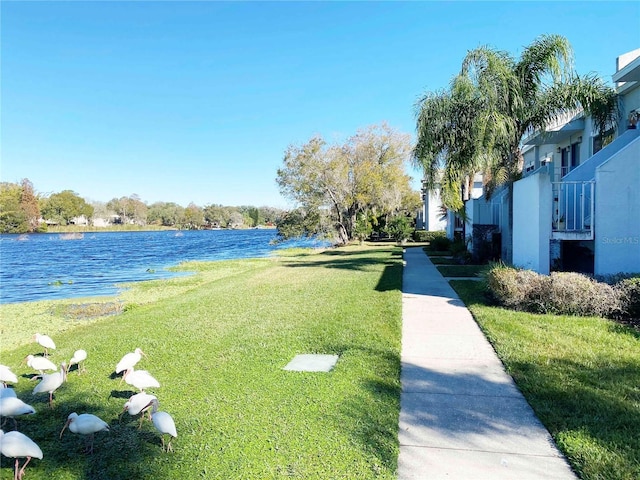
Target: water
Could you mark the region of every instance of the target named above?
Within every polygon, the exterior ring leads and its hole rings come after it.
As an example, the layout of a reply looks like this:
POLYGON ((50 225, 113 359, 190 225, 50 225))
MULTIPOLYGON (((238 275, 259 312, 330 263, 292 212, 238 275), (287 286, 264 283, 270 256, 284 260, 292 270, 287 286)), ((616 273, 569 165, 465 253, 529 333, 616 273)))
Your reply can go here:
POLYGON ((303 240, 276 245, 270 244, 276 235, 275 230, 259 229, 253 230, 165 231, 141 232, 110 232, 69 234, 0 235, 0 304, 41 300, 116 294, 119 289, 115 284, 173 277, 181 274, 166 269, 188 260, 217 260, 265 257, 277 249, 295 246, 312 246, 318 243, 303 240))

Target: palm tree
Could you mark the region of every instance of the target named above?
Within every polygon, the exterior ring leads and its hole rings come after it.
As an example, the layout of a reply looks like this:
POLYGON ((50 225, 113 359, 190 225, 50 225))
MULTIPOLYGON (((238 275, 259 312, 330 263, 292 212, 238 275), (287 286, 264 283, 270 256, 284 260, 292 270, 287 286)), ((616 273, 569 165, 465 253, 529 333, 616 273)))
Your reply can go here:
POLYGON ((473 177, 475 173, 483 173, 487 198, 501 185, 511 186, 520 176, 522 168, 521 140, 529 128, 544 131, 545 125, 564 113, 580 108, 590 115, 601 133, 617 123, 617 100, 615 91, 595 75, 578 76, 572 69, 572 47, 564 37, 557 35, 542 35, 525 48, 519 59, 514 59, 510 54, 487 47, 480 47, 469 52, 464 59, 460 73, 453 79, 450 90, 426 94, 417 105, 417 140, 413 155, 414 164, 424 170, 428 188, 434 188, 438 180, 441 186, 443 203, 449 210, 460 211, 464 205, 459 192, 465 180, 473 177))

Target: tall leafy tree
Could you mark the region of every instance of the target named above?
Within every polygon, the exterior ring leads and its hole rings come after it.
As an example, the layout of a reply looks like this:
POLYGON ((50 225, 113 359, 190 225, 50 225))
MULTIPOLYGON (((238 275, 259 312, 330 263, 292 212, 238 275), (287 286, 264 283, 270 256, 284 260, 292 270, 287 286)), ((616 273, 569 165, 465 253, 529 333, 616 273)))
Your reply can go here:
POLYGON ((88 219, 92 217, 94 211, 92 206, 74 192, 70 190, 66 190, 51 195, 43 201, 43 205, 41 209, 42 215, 45 219, 59 222, 62 225, 67 225, 76 217, 84 216, 88 219))
POLYGON ((152 224, 173 227, 180 227, 184 221, 185 215, 185 208, 173 202, 155 202, 148 208, 147 221, 152 224))
POLYGON ((20 208, 24 213, 26 219, 28 232, 34 232, 38 229, 40 217, 40 212, 38 196, 35 194, 33 184, 29 179, 25 178, 21 182, 20 208))
POLYGON ((192 202, 184 209, 184 228, 191 230, 195 230, 200 229, 205 222, 204 213, 203 209, 192 202))
POLYGON ((143 202, 137 194, 133 194, 127 197, 114 198, 107 203, 107 207, 115 212, 120 216, 122 223, 134 223, 140 225, 145 225, 147 221, 148 211, 147 205, 143 202))
MULTIPOLYGON (((409 136, 382 124, 361 130, 341 145, 330 145, 320 137, 314 137, 302 146, 290 146, 285 154, 283 167, 278 170, 277 179, 281 193, 295 202, 298 208, 295 215, 288 215, 286 219, 288 225, 294 219, 301 219, 308 233, 317 233, 324 228, 324 211, 329 213, 338 241, 343 244, 353 239, 357 214, 375 211, 379 214, 400 211, 412 197, 409 177, 405 172, 405 163, 409 157, 411 145, 409 136)), ((417 192, 413 192, 413 200, 419 199, 417 192)))
POLYGON ((518 60, 505 52, 482 46, 469 52, 463 61, 461 71, 454 79, 449 90, 426 94, 417 106, 417 143, 413 153, 414 163, 424 169, 428 187, 433 189, 437 183, 442 187, 444 205, 457 211, 463 206, 459 193, 466 178, 472 178, 474 173, 484 173, 489 196, 498 185, 510 184, 520 177, 522 165, 521 140, 529 128, 544 131, 546 125, 563 113, 580 108, 591 115, 600 132, 616 124, 618 114, 615 91, 595 75, 578 76, 574 71, 572 49, 566 38, 558 35, 542 35, 526 47, 518 60))
POLYGON ((29 224, 27 216, 21 207, 21 201, 22 189, 20 185, 3 181, 0 185, 0 233, 24 233, 28 232, 29 224))

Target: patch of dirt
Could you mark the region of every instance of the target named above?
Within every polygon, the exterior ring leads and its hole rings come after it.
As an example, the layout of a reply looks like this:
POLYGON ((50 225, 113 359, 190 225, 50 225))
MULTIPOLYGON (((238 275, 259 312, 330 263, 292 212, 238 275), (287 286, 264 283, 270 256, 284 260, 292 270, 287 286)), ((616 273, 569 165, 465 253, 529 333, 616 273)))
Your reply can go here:
POLYGON ((124 311, 124 305, 119 302, 109 302, 105 303, 85 303, 71 304, 60 307, 57 313, 60 314, 66 318, 77 320, 92 319, 105 316, 118 315, 124 311))

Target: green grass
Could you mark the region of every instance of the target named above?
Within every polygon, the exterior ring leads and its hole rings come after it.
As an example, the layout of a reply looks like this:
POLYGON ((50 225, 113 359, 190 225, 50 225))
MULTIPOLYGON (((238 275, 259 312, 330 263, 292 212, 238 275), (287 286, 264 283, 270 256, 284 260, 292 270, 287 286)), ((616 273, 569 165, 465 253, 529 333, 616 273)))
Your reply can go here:
POLYGON ((436 265, 436 267, 444 277, 474 277, 478 276, 486 270, 487 266, 485 265, 436 265))
MULTIPOLYGON (((55 363, 67 359, 80 347, 88 351, 87 373, 70 372, 67 382, 56 392, 53 411, 47 406, 46 395, 32 396, 34 382, 22 377, 15 387, 19 397, 36 408, 37 414, 18 420, 19 430, 33 438, 44 451, 44 460, 32 460, 24 477, 30 479, 265 479, 288 478, 313 479, 395 479, 399 449, 397 435, 400 390, 401 248, 384 246, 340 249, 320 253, 302 252, 277 258, 186 264, 180 268, 196 272, 193 276, 134 284, 118 298, 56 301, 0 306, 2 326, 2 363, 11 366, 18 376, 27 376, 30 370, 19 362, 28 354, 42 351, 30 338, 37 331, 51 335, 58 345, 51 358, 55 363), (157 395, 162 409, 174 417, 179 435, 173 443, 175 453, 161 453, 159 436, 147 420, 139 431, 136 420, 125 413, 120 424, 117 418, 132 390, 112 374, 118 359, 139 346, 148 356, 138 364, 159 379, 161 387, 150 392, 157 395), (94 413, 108 422, 112 431, 97 433, 94 455, 82 454, 83 440, 67 431, 57 438, 69 412, 94 413), (298 353, 340 354, 336 368, 330 373, 287 372, 282 368, 298 353), (121 314, 94 317, 102 301, 106 312, 113 313, 114 305, 122 304, 121 314), (79 314, 85 307, 88 313, 85 319, 79 314)), ((12 461, 2 457, 0 475, 2 479, 12 478, 12 461)))
POLYGON ((451 281, 452 285, 469 308, 521 390, 581 478, 585 480, 637 480, 640 476, 640 333, 632 329, 602 318, 540 315, 511 311, 487 305, 483 293, 483 283, 468 281, 451 281))
POLYGON ((434 257, 430 257, 430 261, 435 265, 455 265, 455 262, 452 257, 448 256, 432 256, 434 257))
POLYGON ((451 256, 451 252, 449 250, 443 251, 433 250, 428 247, 423 247, 423 251, 430 257, 451 256))

